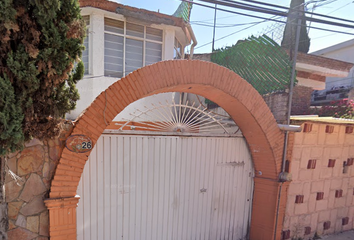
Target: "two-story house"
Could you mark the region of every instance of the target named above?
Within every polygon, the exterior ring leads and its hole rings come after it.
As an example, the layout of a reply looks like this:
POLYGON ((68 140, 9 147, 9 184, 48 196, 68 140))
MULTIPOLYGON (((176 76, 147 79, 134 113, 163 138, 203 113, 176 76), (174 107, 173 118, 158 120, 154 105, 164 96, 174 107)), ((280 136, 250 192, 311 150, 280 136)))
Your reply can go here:
POLYGON ((160 61, 185 58, 184 57, 186 47, 190 45, 190 53, 193 54, 193 49, 196 44, 196 39, 190 24, 183 20, 182 18, 123 5, 113 2, 101 0, 97 1, 89 0, 80 0, 81 13, 86 22, 87 28, 87 36, 84 42, 85 50, 82 57, 85 67, 85 76, 77 85, 80 95, 80 99, 77 103, 76 109, 66 116, 68 119, 75 119, 85 109, 89 106, 94 99, 104 90, 118 79, 129 74, 133 71, 140 68, 160 61))

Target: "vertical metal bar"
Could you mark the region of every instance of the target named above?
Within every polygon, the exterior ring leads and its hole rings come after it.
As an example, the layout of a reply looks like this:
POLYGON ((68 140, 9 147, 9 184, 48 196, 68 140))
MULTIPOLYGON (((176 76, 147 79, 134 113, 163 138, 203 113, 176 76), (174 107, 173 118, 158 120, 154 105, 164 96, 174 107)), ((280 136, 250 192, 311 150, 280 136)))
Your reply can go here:
MULTIPOLYGON (((291 79, 289 89, 288 114, 287 112, 287 125, 291 124, 290 123, 291 107, 292 103, 293 91, 293 87, 296 75, 295 74, 296 67, 296 63, 298 52, 299 42, 300 36, 301 22, 300 13, 301 12, 297 11, 297 26, 296 37, 294 54, 293 61, 291 79)), ((284 142, 283 154, 282 165, 282 169, 281 174, 284 173, 285 167, 286 156, 288 143, 288 131, 285 131, 284 142)), ((283 183, 281 183, 279 190, 277 208, 275 227, 274 234, 274 240, 276 240, 277 228, 278 224, 279 212, 280 202, 282 187, 283 183)))
POLYGON ((215 49, 214 50, 215 35, 216 21, 217 4, 215 4, 214 19, 213 33, 212 48, 212 53, 215 49))

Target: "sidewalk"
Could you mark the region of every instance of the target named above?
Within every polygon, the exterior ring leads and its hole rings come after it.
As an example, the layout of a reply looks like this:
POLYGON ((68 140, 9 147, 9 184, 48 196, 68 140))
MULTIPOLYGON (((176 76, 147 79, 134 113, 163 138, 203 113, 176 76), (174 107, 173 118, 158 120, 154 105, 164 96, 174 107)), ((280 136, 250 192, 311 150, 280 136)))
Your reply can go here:
POLYGON ((352 231, 347 231, 345 232, 332 235, 322 236, 321 239, 326 240, 354 240, 354 230, 350 230, 352 231))

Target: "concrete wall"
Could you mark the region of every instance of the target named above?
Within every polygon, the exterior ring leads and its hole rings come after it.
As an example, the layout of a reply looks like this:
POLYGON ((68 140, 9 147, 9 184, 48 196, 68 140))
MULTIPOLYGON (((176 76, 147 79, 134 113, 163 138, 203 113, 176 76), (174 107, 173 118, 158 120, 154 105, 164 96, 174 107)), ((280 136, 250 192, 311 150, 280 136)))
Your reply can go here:
POLYGON ((8 206, 8 214, 7 218, 8 228, 7 235, 9 240, 29 240, 33 239, 40 240, 49 240, 49 221, 48 210, 44 204, 44 199, 48 197, 51 181, 63 149, 65 140, 72 127, 71 123, 61 125, 62 130, 60 136, 54 139, 40 141, 35 139, 27 143, 23 151, 17 152, 8 156, 6 164, 8 168, 6 175, 5 182, 6 202, 8 206))
POLYGON ((353 219, 354 215, 354 165, 343 167, 348 158, 354 158, 354 133, 346 133, 346 125, 318 123, 309 123, 305 128, 305 122, 301 126, 306 129, 311 125, 312 131, 296 133, 292 136, 293 145, 290 171, 292 174, 293 180, 290 184, 288 191, 288 196, 283 228, 283 234, 290 230, 290 237, 302 237, 306 239, 313 237, 316 232, 320 235, 336 233, 354 228, 354 223, 353 219), (316 200, 318 193, 323 193, 323 200, 316 200), (331 222, 329 229, 325 230, 323 225, 327 222, 331 222), (343 225, 342 220, 348 216, 349 220, 347 224, 343 225), (329 160, 334 160, 334 167, 329 167, 329 160), (311 160, 316 162, 312 169, 309 162, 311 160), (305 235, 305 228, 310 228, 309 234, 305 235), (333 133, 326 133, 326 128, 328 132, 333 126, 333 133), (342 189, 342 196, 335 195, 342 189))
POLYGON ((265 95, 262 96, 264 100, 270 109, 275 118, 277 122, 278 123, 282 124, 286 123, 287 114, 288 110, 288 102, 289 94, 286 92, 282 92, 278 93, 273 93, 265 95))

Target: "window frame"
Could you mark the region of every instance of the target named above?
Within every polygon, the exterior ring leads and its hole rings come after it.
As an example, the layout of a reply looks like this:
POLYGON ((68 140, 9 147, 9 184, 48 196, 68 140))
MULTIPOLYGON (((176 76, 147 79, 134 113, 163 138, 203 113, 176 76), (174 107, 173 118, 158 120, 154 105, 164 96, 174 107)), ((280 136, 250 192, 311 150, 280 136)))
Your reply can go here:
MULTIPOLYGON (((104 28, 106 27, 106 19, 113 21, 118 21, 123 22, 123 34, 119 33, 117 33, 104 29, 104 43, 105 44, 106 38, 105 40, 105 35, 108 34, 115 36, 123 37, 123 64, 122 66, 123 70, 121 78, 129 74, 131 72, 127 72, 126 67, 126 61, 127 57, 126 50, 127 39, 135 40, 137 41, 141 41, 143 46, 142 53, 142 67, 146 66, 146 60, 147 42, 152 43, 160 44, 161 46, 161 52, 160 61, 164 60, 164 55, 165 33, 164 29, 148 26, 124 20, 119 19, 115 19, 110 17, 105 16, 104 19, 104 28), (133 24, 144 27, 143 28, 143 37, 139 37, 130 35, 127 34, 127 24, 133 24), (147 37, 147 28, 151 28, 153 29, 160 30, 161 32, 161 41, 149 39, 147 37)), ((104 66, 104 76, 109 77, 113 77, 110 75, 106 74, 106 70, 104 66)), ((104 65, 106 63, 105 59, 104 61, 104 65)), ((106 47, 104 45, 104 51, 106 47)), ((106 57, 105 53, 103 57, 106 57)))
POLYGON ((90 33, 91 19, 91 15, 83 15, 82 17, 85 22, 86 26, 86 36, 84 39, 83 43, 82 43, 85 47, 85 49, 86 50, 82 51, 82 55, 81 59, 84 64, 85 68, 84 73, 84 75, 89 75, 91 71, 90 70, 91 61, 90 60, 91 53, 90 40, 90 33), (84 57, 84 52, 87 51, 87 67, 86 69, 85 63, 83 59, 84 57), (87 48, 85 45, 85 41, 87 40, 87 48))

